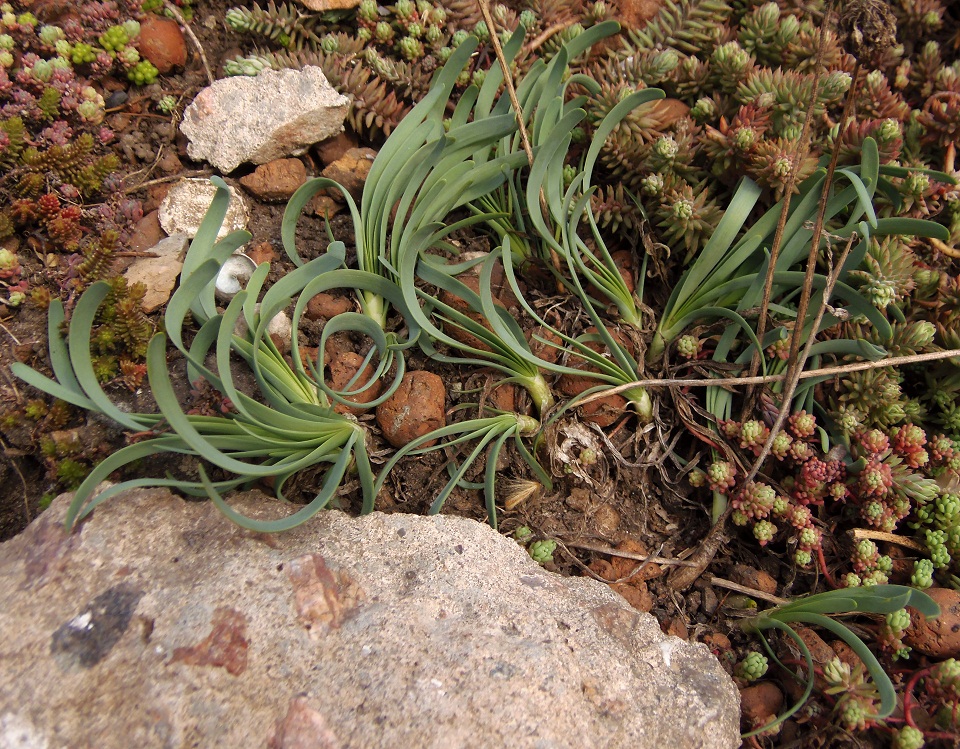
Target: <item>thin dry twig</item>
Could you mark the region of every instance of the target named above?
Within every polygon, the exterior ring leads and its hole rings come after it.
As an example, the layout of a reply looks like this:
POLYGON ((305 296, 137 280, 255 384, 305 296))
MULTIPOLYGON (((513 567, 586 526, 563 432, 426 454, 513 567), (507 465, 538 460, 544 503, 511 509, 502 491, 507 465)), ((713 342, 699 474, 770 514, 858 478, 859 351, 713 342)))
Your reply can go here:
MULTIPOLYGON (((802 352, 800 350, 804 327, 812 294, 817 260, 820 250, 820 242, 824 234, 825 212, 841 148, 837 147, 833 152, 825 177, 810 245, 801 296, 798 305, 796 323, 791 336, 788 368, 779 412, 761 451, 744 481, 744 486, 753 480, 769 453, 790 411, 792 402, 804 364, 815 341, 818 329, 833 289, 838 280, 852 245, 855 234, 851 236, 838 262, 829 275, 822 296, 819 309, 802 352)), ((851 88, 848 92, 840 122, 839 133, 843 133, 851 116, 858 86, 860 65, 858 60, 853 67, 851 88)))
POLYGON ((729 504, 723 512, 688 560, 691 564, 689 568, 674 569, 667 578, 667 585, 674 590, 684 590, 690 587, 703 573, 712 561, 720 547, 726 539, 725 530, 726 521, 732 512, 732 504, 729 504))
POLYGON ((940 252, 952 258, 960 259, 960 249, 955 248, 935 238, 929 238, 929 241, 932 246, 940 252))
POLYGON ((577 18, 572 18, 554 24, 542 32, 522 49, 518 59, 521 59, 535 51, 553 36, 563 31, 570 26, 577 22, 577 18))
MULTIPOLYGON (((781 210, 771 248, 756 331, 757 339, 762 341, 766 332, 767 320, 775 270, 781 247, 793 194, 800 166, 809 148, 809 137, 813 115, 821 82, 821 75, 815 75, 811 98, 805 114, 800 137, 797 142, 795 154, 785 186, 781 210)), ((828 34, 826 28, 821 28, 820 38, 814 65, 815 72, 821 70, 828 34)), ((751 385, 744 400, 743 420, 753 410, 755 391, 751 385)), ((763 352, 757 349, 751 359, 749 375, 754 376, 758 371, 763 352)))
POLYGON ((569 547, 602 554, 624 558, 647 563, 653 563, 665 566, 682 566, 691 567, 696 563, 683 560, 667 558, 654 555, 645 555, 622 551, 613 548, 568 541, 564 544, 569 547))
POLYGON ((524 116, 515 89, 509 67, 502 49, 494 20, 490 11, 488 0, 478 0, 478 4, 490 34, 490 40, 499 63, 503 72, 504 83, 511 102, 514 108, 521 141, 529 163, 532 167, 534 161, 534 157, 529 137, 524 120, 524 116))
POLYGON ((772 603, 776 605, 785 605, 790 603, 790 600, 778 597, 753 588, 746 587, 725 579, 717 577, 711 577, 707 579, 711 585, 727 589, 772 603))
POLYGON ((16 345, 22 345, 22 342, 4 325, 0 322, 0 329, 7 333, 8 336, 13 340, 16 345))
POLYGON ((849 532, 854 542, 866 539, 871 540, 895 544, 925 554, 928 552, 928 548, 923 544, 913 539, 892 533, 882 531, 866 529, 854 529, 849 532))
POLYGON ((145 181, 138 184, 123 188, 123 194, 127 194, 138 191, 151 186, 164 183, 176 181, 187 178, 206 177, 213 174, 212 170, 206 169, 193 171, 181 172, 177 174, 145 181))
MULTIPOLYGON (((744 487, 753 480, 770 453, 775 436, 779 433, 790 411, 791 403, 802 373, 802 366, 808 358, 816 339, 816 335, 833 291, 843 271, 843 267, 857 237, 856 234, 852 234, 838 260, 828 275, 824 288, 822 300, 811 326, 811 332, 801 353, 797 356, 795 365, 788 368, 787 377, 782 395, 782 404, 771 430, 774 437, 767 439, 744 481, 744 487)), ((799 323, 794 332, 794 338, 799 338, 799 328, 804 327, 799 323)), ((819 237, 815 231, 814 240, 818 243, 819 237)), ((812 288, 812 274, 807 273, 811 281, 810 287, 812 288)), ((805 319, 798 316, 798 321, 805 319)), ((815 257, 811 262, 815 264, 815 257)))
MULTIPOLYGON (((787 378, 787 374, 761 376, 696 379, 669 378, 638 380, 598 392, 573 403, 577 406, 581 406, 592 401, 640 387, 647 388, 684 386, 689 387, 732 387, 782 382, 787 378)), ((960 357, 960 349, 949 349, 941 351, 885 358, 873 361, 852 363, 801 372, 798 377, 798 381, 814 377, 842 375, 858 371, 941 360, 960 357)))
POLYGON ((205 54, 205 52, 199 40, 177 6, 169 0, 163 0, 165 8, 171 13, 181 26, 196 48, 200 57, 201 61, 210 85, 214 84, 215 80, 205 54))

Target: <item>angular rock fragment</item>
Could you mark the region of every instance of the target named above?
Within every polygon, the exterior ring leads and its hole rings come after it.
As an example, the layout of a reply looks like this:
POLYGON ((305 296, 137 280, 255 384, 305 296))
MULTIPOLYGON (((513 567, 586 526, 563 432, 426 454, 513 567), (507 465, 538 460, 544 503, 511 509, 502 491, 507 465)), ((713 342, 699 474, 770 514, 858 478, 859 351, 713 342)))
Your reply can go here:
POLYGON ((309 66, 299 70, 265 70, 255 77, 241 76, 222 79, 201 91, 186 110, 180 128, 190 141, 186 150, 192 159, 207 161, 223 173, 229 173, 245 162, 261 164, 280 158, 301 153, 310 146, 339 132, 348 111, 350 100, 332 88, 319 67, 309 66))

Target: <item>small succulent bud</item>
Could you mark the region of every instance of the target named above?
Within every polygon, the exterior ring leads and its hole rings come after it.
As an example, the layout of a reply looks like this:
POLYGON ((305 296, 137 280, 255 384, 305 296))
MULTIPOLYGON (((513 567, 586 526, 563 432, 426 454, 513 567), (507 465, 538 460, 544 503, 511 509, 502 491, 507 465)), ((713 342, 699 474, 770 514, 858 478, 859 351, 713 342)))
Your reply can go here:
POLYGON ((922 749, 925 743, 924 735, 921 730, 913 726, 905 725, 899 731, 895 731, 893 736, 892 745, 893 749, 922 749))
POLYGON ((13 270, 19 271, 20 267, 18 259, 15 253, 3 247, 0 251, 0 271, 5 272, 13 270))
POLYGON ((657 196, 661 194, 664 188, 664 179, 662 175, 658 174, 653 174, 646 177, 641 180, 641 188, 643 193, 650 196, 657 196))
POLYGON ((777 527, 769 521, 765 520, 761 520, 754 525, 753 534, 757 541, 763 546, 774 538, 777 531, 777 527))
POLYGON ((700 341, 698 337, 691 335, 682 335, 677 341, 677 351, 679 355, 687 359, 694 359, 700 354, 700 341))
POLYGON ((403 57, 408 60, 414 60, 418 59, 424 55, 424 47, 422 42, 412 37, 407 36, 400 40, 398 44, 398 49, 403 57))
POLYGON ((336 53, 339 49, 339 40, 334 34, 329 34, 322 37, 320 44, 321 48, 324 52, 329 54, 336 53))
POLYGON ((142 60, 129 70, 127 74, 128 79, 138 86, 148 85, 156 81, 159 71, 154 65, 147 60, 142 60))
POLYGON ((360 20, 367 22, 376 22, 379 18, 379 10, 376 0, 361 0, 361 1, 357 9, 357 14, 360 20))
POLYGON ((905 631, 910 625, 910 614, 905 608, 886 614, 886 625, 896 634, 905 631))
POLYGON ((711 121, 716 118, 718 112, 716 104, 713 99, 706 97, 701 97, 690 110, 690 115, 699 122, 711 121))
POLYGON ((798 535, 798 540, 800 547, 808 549, 815 548, 819 546, 821 539, 820 532, 813 528, 803 528, 798 535))
POLYGON ((838 658, 834 658, 823 665, 823 678, 832 686, 839 686, 844 684, 849 680, 851 673, 849 665, 843 662, 838 658))
POLYGON ((672 136, 662 136, 655 141, 653 148, 655 153, 659 156, 667 160, 673 159, 679 150, 679 146, 672 136))
POLYGON ((140 59, 139 51, 134 47, 125 47, 117 53, 117 59, 121 61, 122 64, 129 66, 135 65, 140 59))
POLYGON ((65 39, 65 33, 60 27, 53 25, 43 25, 38 32, 38 37, 43 44, 52 48, 56 43, 56 42, 65 39))
POLYGON ((538 20, 535 12, 529 9, 524 9, 519 16, 519 22, 527 31, 534 29, 538 23, 538 20))
POLYGON ((546 539, 533 542, 527 549, 532 559, 541 565, 553 562, 553 553, 556 549, 557 545, 557 541, 550 539, 546 539))
POLYGON ((859 730, 865 730, 868 714, 863 704, 857 698, 849 698, 843 700, 839 708, 839 714, 841 722, 849 731, 859 730))
POLYGON ((682 198, 673 203, 672 211, 675 218, 681 221, 691 219, 695 212, 695 207, 691 201, 682 198))
POLYGON ((747 152, 756 144, 757 138, 757 133, 753 128, 747 127, 740 127, 735 131, 731 140, 734 148, 742 152, 747 152))
POLYGON ((527 526, 520 526, 513 532, 513 538, 519 542, 524 544, 532 538, 533 534, 532 530, 527 526))
POLYGON ((98 124, 103 120, 104 114, 103 106, 93 101, 86 100, 80 103, 77 109, 77 113, 81 119, 94 124, 98 124))
POLYGON ((726 461, 715 461, 708 466, 706 472, 712 489, 716 491, 723 491, 734 486, 735 481, 736 469, 732 464, 726 461))
POLYGON ((393 40, 395 36, 395 32, 391 24, 385 21, 381 21, 376 24, 374 31, 374 37, 379 43, 386 44, 393 40))
POLYGON ((177 100, 175 96, 171 95, 164 95, 157 104, 158 110, 165 114, 169 114, 175 111, 177 104, 177 100))
POLYGON ((765 675, 768 669, 768 659, 759 652, 753 651, 746 655, 744 659, 737 664, 734 671, 734 675, 749 682, 755 681, 765 675))
POLYGON ((691 486, 697 488, 705 486, 707 483, 707 476, 703 471, 698 468, 693 468, 687 475, 687 479, 691 486))

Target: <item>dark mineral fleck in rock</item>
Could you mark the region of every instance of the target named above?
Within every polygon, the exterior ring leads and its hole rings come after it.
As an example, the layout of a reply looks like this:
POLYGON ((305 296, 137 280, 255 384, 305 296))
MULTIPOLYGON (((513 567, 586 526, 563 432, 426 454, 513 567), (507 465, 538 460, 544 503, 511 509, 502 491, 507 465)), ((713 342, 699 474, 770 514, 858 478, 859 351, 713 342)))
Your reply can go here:
POLYGON ((126 630, 143 592, 123 584, 108 589, 95 598, 78 614, 59 627, 54 633, 51 640, 51 653, 63 670, 74 668, 90 668, 101 662, 107 656, 126 630))

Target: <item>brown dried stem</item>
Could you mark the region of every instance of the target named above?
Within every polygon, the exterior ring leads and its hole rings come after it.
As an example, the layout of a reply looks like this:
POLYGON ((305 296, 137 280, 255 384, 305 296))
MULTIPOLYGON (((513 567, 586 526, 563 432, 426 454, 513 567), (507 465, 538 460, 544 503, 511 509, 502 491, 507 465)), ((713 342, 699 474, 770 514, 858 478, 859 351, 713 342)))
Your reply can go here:
POLYGON ((920 553, 927 554, 929 550, 926 545, 907 537, 892 533, 882 531, 867 529, 855 529, 849 532, 854 542, 866 539, 895 544, 912 550, 920 553))
MULTIPOLYGON (((490 11, 488 0, 477 0, 490 35, 490 40, 499 63, 503 72, 504 83, 509 97, 514 109, 522 144, 529 163, 532 167, 534 161, 534 157, 522 110, 515 89, 509 67, 502 49, 497 32, 494 20, 490 11)), ((541 201, 544 197, 541 191, 541 201)))
POLYGON ((772 603, 776 605, 785 605, 791 602, 789 599, 784 599, 764 592, 757 589, 746 587, 725 579, 717 577, 711 577, 709 581, 711 585, 727 589, 772 603))
MULTIPOLYGON (((779 433, 789 413, 792 400, 808 355, 814 343, 819 325, 825 311, 831 293, 838 279, 853 243, 853 234, 839 260, 829 275, 822 297, 820 306, 804 349, 800 351, 801 339, 812 293, 817 260, 824 231, 824 219, 829 195, 838 161, 840 149, 835 148, 825 177, 808 255, 803 287, 797 311, 797 321, 791 336, 788 370, 780 409, 765 444, 744 481, 744 485, 752 481, 769 454, 774 440, 779 433)), ((851 86, 848 92, 840 122, 839 132, 843 132, 852 114, 859 78, 860 64, 858 60, 854 66, 851 86)))
MULTIPOLYGON (((682 386, 691 387, 731 387, 766 384, 781 382, 787 379, 787 374, 761 376, 696 379, 676 378, 638 380, 601 391, 575 402, 577 406, 637 388, 649 388, 682 386)), ((852 363, 802 372, 797 376, 798 381, 813 377, 841 375, 859 371, 955 358, 960 358, 960 348, 940 351, 886 358, 874 361, 852 363)))
MULTIPOLYGON (((809 148, 809 138, 812 120, 821 81, 820 71, 826 46, 827 31, 825 27, 821 27, 818 47, 814 65, 814 80, 810 103, 805 113, 801 133, 796 145, 795 156, 785 186, 782 207, 772 243, 757 324, 756 334, 761 342, 766 332, 768 314, 774 275, 782 243, 785 228, 800 166, 809 148)), ((742 419, 752 412, 755 396, 755 392, 752 386, 745 395, 742 419)), ((763 351, 757 350, 752 357, 749 369, 749 376, 757 375, 763 351)))
POLYGON ((653 563, 666 566, 682 566, 691 567, 696 566, 694 562, 687 561, 662 557, 654 555, 646 555, 623 551, 608 547, 594 545, 577 542, 566 541, 564 542, 567 547, 574 548, 601 554, 629 559, 636 561, 653 563))

